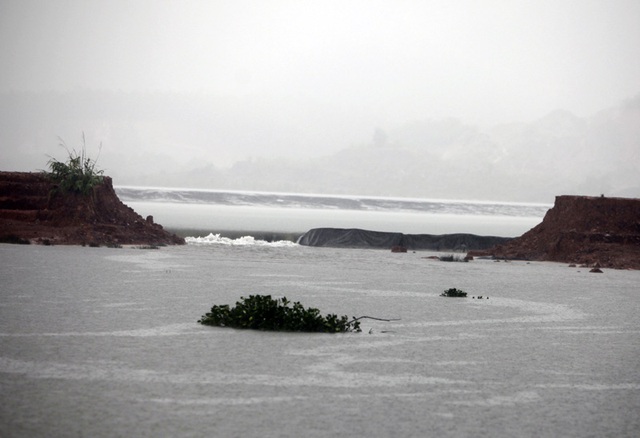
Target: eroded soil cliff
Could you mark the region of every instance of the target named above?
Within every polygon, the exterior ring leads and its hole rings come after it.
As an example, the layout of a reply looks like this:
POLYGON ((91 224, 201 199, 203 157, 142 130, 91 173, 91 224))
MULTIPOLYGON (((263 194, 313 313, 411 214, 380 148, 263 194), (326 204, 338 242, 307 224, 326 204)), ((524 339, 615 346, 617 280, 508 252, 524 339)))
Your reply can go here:
POLYGON ((557 196, 554 207, 548 211, 541 223, 518 238, 484 251, 472 251, 470 255, 490 255, 496 258, 547 261, 564 262, 592 266, 598 264, 602 267, 625 269, 640 269, 640 199, 573 196, 557 196))
POLYGON ((114 191, 111 178, 105 177, 103 183, 96 187, 87 195, 72 193, 60 193, 45 173, 9 172, 0 172, 0 242, 25 242, 47 244, 110 245, 161 245, 184 244, 184 239, 169 233, 160 225, 153 222, 151 217, 144 219, 132 209, 121 202, 114 191))

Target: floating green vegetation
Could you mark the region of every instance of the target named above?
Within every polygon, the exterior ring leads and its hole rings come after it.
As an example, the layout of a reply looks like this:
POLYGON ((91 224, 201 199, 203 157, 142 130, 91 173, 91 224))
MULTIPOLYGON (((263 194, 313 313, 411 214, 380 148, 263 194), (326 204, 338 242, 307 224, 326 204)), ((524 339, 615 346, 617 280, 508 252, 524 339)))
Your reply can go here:
POLYGON ((63 193, 79 193, 83 195, 89 194, 93 188, 103 182, 103 170, 96 169, 97 157, 95 160, 87 156, 86 149, 85 137, 83 132, 82 139, 82 148, 79 153, 74 149, 70 151, 62 139, 60 146, 64 147, 68 154, 67 161, 63 162, 51 157, 48 163, 50 171, 49 175, 58 186, 57 190, 63 193))
POLYGON ((314 308, 305 308, 297 301, 289 308, 290 301, 285 298, 274 299, 269 295, 251 295, 247 298, 241 296, 241 301, 236 302, 235 308, 228 305, 214 305, 209 313, 201 317, 198 323, 206 325, 259 330, 305 332, 324 332, 328 333, 351 332, 360 332, 360 322, 355 317, 350 321, 347 316, 339 317, 335 314, 321 315, 319 310, 314 308))
POLYGON ((467 297, 467 292, 454 288, 451 288, 446 290, 439 296, 450 297, 467 297))

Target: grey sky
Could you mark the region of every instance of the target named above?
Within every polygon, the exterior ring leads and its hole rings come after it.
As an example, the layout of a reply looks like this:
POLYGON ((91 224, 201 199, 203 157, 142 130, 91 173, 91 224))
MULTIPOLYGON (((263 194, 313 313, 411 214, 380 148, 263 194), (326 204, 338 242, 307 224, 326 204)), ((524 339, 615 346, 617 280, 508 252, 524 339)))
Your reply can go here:
POLYGON ((635 0, 441 1, 281 1, 166 1, 158 0, 110 1, 11 1, 3 0, 0 7, 0 90, 95 90, 205 92, 227 95, 258 95, 326 101, 354 112, 366 112, 380 125, 427 117, 458 117, 473 123, 492 123, 534 119, 554 109, 566 109, 582 116, 609 106, 640 92, 640 2, 635 0))
MULTIPOLYGON (((533 122, 560 108, 585 118, 640 94, 640 2, 636 0, 549 0, 337 1, 233 0, 227 1, 99 0, 0 0, 0 93, 5 111, 0 140, 6 166, 42 168, 42 154, 57 154, 57 135, 74 145, 84 130, 90 144, 104 143, 103 161, 127 183, 125 167, 161 172, 169 165, 195 166, 210 163, 228 166, 248 158, 281 156, 292 158, 319 157, 372 141, 375 132, 389 133, 389 144, 405 139, 416 123, 454 118, 485 130, 504 123, 533 122), (24 92, 35 92, 40 101, 53 106, 36 115, 24 92)), ((484 145, 481 133, 458 143, 457 155, 476 162, 484 157, 477 148, 466 155, 464 145, 484 145)), ((625 140, 616 163, 636 156, 637 140, 625 140)), ((441 144, 424 151, 444 160, 453 153, 441 144)), ((515 142, 505 139, 492 142, 494 154, 515 142)), ((493 157, 490 166, 499 165, 500 158, 493 157)), ((587 130, 573 137, 585 138, 587 130)))

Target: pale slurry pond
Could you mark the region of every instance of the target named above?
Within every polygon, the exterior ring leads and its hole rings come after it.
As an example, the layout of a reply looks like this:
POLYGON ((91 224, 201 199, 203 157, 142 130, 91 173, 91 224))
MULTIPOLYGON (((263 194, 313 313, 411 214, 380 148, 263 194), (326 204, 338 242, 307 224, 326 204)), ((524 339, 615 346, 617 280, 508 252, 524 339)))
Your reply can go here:
POLYGON ((607 270, 600 275, 561 264, 478 260, 468 263, 446 263, 425 258, 426 252, 396 254, 383 250, 351 250, 251 244, 247 245, 191 245, 154 250, 0 245, 0 437, 204 437, 315 437, 338 436, 389 437, 462 436, 485 437, 637 437, 640 430, 640 272, 607 270), (250 293, 283 296, 328 313, 401 319, 393 322, 363 320, 363 332, 337 335, 257 332, 200 326, 195 322, 215 304, 231 304, 250 293), (452 286, 467 291, 469 298, 445 298, 438 295, 452 286))

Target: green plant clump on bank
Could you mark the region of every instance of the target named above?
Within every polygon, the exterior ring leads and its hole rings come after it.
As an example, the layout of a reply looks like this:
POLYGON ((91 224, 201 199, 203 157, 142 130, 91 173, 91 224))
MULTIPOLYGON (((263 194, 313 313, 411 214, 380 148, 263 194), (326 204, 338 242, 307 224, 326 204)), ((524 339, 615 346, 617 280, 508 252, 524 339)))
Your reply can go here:
POLYGON ((228 305, 214 305, 209 313, 200 318, 197 323, 206 325, 248 329, 276 331, 315 332, 337 333, 342 332, 360 332, 360 322, 355 319, 349 320, 347 316, 339 317, 335 314, 321 315, 319 310, 314 308, 305 308, 297 301, 289 308, 290 301, 285 298, 274 299, 269 295, 251 295, 247 298, 241 296, 241 301, 236 302, 236 306, 232 308, 228 305))
POLYGON ((89 194, 93 188, 103 182, 103 170, 96 169, 97 161, 87 156, 85 142, 85 138, 83 133, 82 140, 82 148, 79 153, 74 149, 70 151, 62 141, 60 145, 66 149, 68 157, 66 162, 59 161, 53 157, 49 160, 48 164, 50 171, 49 175, 58 186, 58 190, 63 193, 79 193, 83 195, 89 194))
POLYGON ((450 288, 450 289, 444 291, 440 296, 449 297, 467 297, 467 292, 454 288, 450 288))

